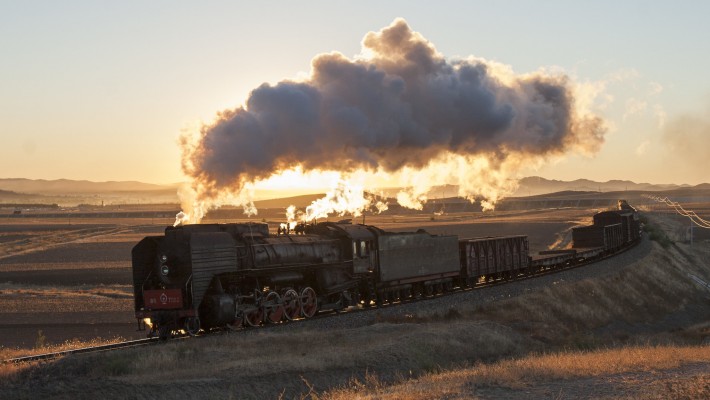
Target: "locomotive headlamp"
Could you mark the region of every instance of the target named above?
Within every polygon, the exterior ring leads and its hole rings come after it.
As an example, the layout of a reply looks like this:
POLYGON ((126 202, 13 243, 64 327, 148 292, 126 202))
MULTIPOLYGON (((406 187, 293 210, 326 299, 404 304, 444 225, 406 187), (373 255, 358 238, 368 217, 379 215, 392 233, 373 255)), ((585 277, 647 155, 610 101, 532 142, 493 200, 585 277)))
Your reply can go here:
POLYGON ((167 276, 169 274, 170 270, 170 269, 167 264, 162 264, 160 270, 162 275, 167 276))

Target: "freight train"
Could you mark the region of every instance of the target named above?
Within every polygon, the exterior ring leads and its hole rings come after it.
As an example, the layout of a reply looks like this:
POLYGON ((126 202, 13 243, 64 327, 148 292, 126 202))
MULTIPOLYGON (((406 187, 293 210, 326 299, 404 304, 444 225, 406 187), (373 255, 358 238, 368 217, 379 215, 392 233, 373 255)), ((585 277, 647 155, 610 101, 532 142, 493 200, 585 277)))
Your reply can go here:
POLYGON ((595 214, 593 226, 573 228, 573 248, 530 255, 527 236, 489 237, 466 239, 451 235, 433 235, 423 230, 412 232, 390 232, 368 225, 326 222, 301 226, 296 234, 283 233, 271 234, 266 223, 197 224, 166 228, 164 235, 144 237, 132 250, 132 268, 136 317, 140 328, 150 327, 149 335, 166 338, 180 331, 191 335, 216 329, 231 329, 312 317, 321 310, 343 310, 352 306, 367 307, 430 296, 458 288, 470 287, 480 282, 513 279, 615 253, 637 241, 640 235, 637 212, 620 204, 619 209, 595 214))

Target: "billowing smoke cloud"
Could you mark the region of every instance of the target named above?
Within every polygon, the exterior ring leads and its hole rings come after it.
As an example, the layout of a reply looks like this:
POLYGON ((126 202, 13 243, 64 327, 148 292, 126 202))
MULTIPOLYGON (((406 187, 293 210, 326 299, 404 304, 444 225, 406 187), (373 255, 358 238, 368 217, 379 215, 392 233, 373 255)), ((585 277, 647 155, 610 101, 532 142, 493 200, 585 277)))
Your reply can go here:
POLYGON ((444 182, 435 178, 452 178, 461 186, 460 195, 472 198, 480 195, 494 202, 501 190, 512 185, 510 178, 522 165, 535 164, 570 151, 595 152, 603 142, 605 127, 601 119, 575 104, 575 86, 566 75, 541 72, 517 76, 499 64, 477 59, 448 60, 401 18, 380 31, 367 33, 363 41, 363 57, 352 60, 338 53, 321 54, 313 58, 311 76, 305 81, 283 81, 274 85, 264 84, 252 91, 244 107, 222 112, 212 124, 202 128, 196 137, 183 137, 183 171, 193 179, 193 188, 199 202, 211 202, 229 193, 248 203, 241 194, 245 188, 280 171, 300 167, 304 170, 334 170, 346 174, 356 171, 382 172, 403 175, 408 191, 402 194, 402 203, 421 204, 426 187, 444 182))
POLYGON ((707 104, 704 112, 688 113, 674 117, 667 123, 663 130, 662 139, 676 170, 684 171, 685 179, 707 181, 707 169, 708 149, 710 149, 710 104, 707 104))

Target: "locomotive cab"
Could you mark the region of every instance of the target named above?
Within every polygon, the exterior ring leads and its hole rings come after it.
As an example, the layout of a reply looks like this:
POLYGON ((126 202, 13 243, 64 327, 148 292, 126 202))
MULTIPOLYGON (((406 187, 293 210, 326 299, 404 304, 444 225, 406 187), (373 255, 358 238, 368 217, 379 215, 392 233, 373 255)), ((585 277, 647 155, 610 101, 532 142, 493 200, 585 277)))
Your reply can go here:
POLYGON ((336 223, 324 222, 307 228, 307 233, 322 235, 337 238, 341 241, 345 259, 352 260, 352 273, 356 275, 372 273, 376 268, 377 253, 376 240, 376 236, 371 229, 377 229, 370 226, 347 223, 336 223))
POLYGON ((374 271, 375 261, 375 253, 376 253, 374 240, 352 240, 352 247, 353 271, 355 274, 361 273, 368 273, 374 271))

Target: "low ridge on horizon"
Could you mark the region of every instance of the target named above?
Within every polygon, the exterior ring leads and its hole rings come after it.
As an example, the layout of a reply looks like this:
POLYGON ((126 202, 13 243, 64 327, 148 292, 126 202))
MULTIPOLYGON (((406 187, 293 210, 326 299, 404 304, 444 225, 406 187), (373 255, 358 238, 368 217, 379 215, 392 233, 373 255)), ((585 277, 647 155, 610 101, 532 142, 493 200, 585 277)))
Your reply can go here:
MULTIPOLYGON (((148 183, 134 180, 122 181, 101 181, 79 180, 62 178, 58 179, 4 178, 0 178, 0 190, 22 194, 64 194, 128 191, 155 191, 174 190, 186 182, 169 183, 165 184, 148 183)), ((695 185, 684 183, 654 183, 642 182, 638 183, 631 180, 615 179, 604 181, 595 181, 584 177, 569 181, 545 178, 538 176, 530 176, 518 179, 519 187, 512 196, 523 195, 525 191, 533 188, 550 193, 544 190, 560 191, 564 190, 585 191, 648 190, 671 190, 681 188, 703 188, 710 185, 710 183, 702 183, 695 185)), ((323 189, 314 189, 312 193, 308 193, 308 189, 298 189, 292 191, 295 195, 286 195, 290 197, 322 193, 323 189)), ((447 191, 455 189, 456 185, 446 184, 437 186, 432 192, 439 193, 443 189, 447 191)), ((397 190, 400 188, 386 187, 377 189, 383 191, 397 190)), ((262 192, 287 192, 278 190, 265 190, 262 192)), ((269 199, 261 197, 260 201, 269 199)))

